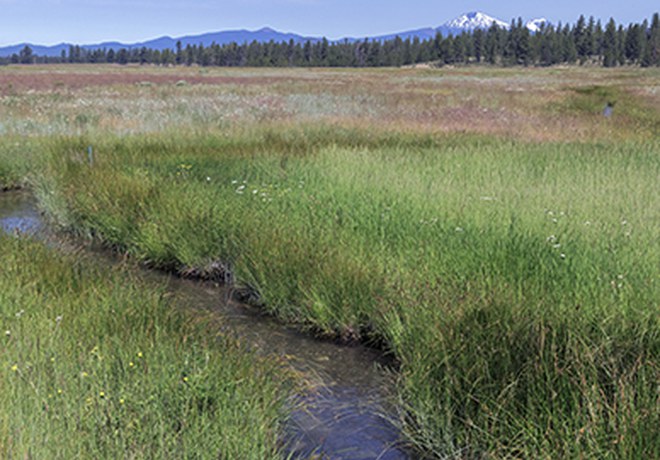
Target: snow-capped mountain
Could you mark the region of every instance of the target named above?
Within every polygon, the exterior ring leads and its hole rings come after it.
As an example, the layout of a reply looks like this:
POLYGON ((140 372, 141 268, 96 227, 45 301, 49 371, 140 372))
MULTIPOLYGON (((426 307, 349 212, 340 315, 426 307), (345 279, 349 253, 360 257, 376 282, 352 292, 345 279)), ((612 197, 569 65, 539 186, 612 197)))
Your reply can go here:
POLYGON ((534 33, 539 32, 542 26, 547 26, 551 23, 545 18, 539 18, 528 21, 526 24, 526 28, 531 31, 530 32, 534 33))
POLYGON ((452 20, 447 22, 441 26, 450 29, 459 29, 462 31, 472 31, 478 29, 487 29, 491 27, 494 22, 497 26, 503 28, 507 28, 510 26, 505 22, 481 12, 469 12, 452 20))
MULTIPOLYGON (((283 33, 267 27, 255 31, 241 30, 231 30, 174 38, 166 36, 143 42, 126 44, 117 42, 109 42, 80 46, 86 50, 105 49, 117 50, 121 48, 133 49, 144 47, 160 50, 169 49, 174 49, 178 40, 183 46, 192 45, 199 45, 208 46, 214 43, 222 45, 235 42, 241 44, 255 41, 264 43, 269 41, 280 42, 288 42, 292 39, 295 43, 316 42, 320 41, 322 37, 303 36, 292 33, 283 33)), ((352 42, 366 38, 377 41, 391 40, 398 36, 404 40, 417 38, 421 40, 433 39, 438 32, 444 36, 452 35, 457 36, 464 32, 471 32, 477 29, 488 29, 494 24, 504 29, 509 29, 510 25, 504 21, 490 16, 482 12, 469 12, 445 23, 437 28, 428 27, 391 34, 360 38, 344 38, 331 41, 337 43, 345 41, 352 42)), ((22 43, 14 46, 0 47, 0 57, 5 57, 19 53, 24 46, 29 45, 35 54, 42 56, 59 56, 68 50, 71 44, 65 43, 53 46, 42 46, 31 44, 22 43)), ((544 17, 527 22, 526 26, 532 33, 536 33, 540 28, 542 24, 550 24, 544 17)))

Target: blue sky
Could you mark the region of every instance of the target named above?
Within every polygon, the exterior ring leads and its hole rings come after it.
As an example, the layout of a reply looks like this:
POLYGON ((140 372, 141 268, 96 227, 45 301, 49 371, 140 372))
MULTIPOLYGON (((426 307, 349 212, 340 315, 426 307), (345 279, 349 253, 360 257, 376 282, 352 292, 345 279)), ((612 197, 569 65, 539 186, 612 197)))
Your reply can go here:
POLYGON ((0 46, 25 42, 48 45, 63 42, 85 44, 111 40, 126 42, 142 41, 164 35, 176 36, 239 28, 256 29, 267 25, 278 30, 331 38, 382 34, 430 26, 437 26, 467 11, 481 11, 508 22, 514 17, 529 19, 543 16, 554 22, 574 22, 580 14, 592 15, 606 22, 611 16, 620 23, 639 22, 660 10, 660 0, 555 0, 551 1, 507 0, 498 1, 386 0, 103 0, 0 0, 0 46))

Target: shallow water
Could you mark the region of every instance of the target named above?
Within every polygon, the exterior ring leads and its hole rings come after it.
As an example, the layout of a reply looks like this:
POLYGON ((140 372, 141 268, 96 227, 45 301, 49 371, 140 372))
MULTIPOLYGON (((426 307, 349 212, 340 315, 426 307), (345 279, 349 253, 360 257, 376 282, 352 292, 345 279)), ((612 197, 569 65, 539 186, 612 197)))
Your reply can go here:
MULTIPOLYGON (((391 422, 392 414, 387 405, 388 379, 380 364, 385 363, 381 353, 361 346, 341 346, 331 342, 318 340, 287 327, 270 317, 264 316, 258 310, 231 300, 226 289, 212 283, 186 280, 153 270, 139 270, 141 276, 167 289, 181 306, 216 312, 220 315, 223 332, 233 334, 249 347, 267 354, 285 357, 318 389, 299 399, 305 409, 295 411, 285 428, 286 441, 294 458, 307 458, 315 453, 318 458, 355 460, 379 459, 396 460, 411 458, 400 446, 399 431, 391 422)), ((0 192, 0 227, 4 232, 25 234, 42 238, 52 238, 37 209, 34 200, 24 192, 0 192)), ((94 252, 96 258, 106 264, 118 263, 105 252, 94 252)))

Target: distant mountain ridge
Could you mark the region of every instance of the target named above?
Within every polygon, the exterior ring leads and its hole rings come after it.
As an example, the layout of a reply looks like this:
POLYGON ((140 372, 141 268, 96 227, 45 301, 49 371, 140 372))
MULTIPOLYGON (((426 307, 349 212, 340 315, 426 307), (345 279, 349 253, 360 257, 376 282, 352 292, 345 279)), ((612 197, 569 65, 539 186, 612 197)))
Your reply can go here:
MULTIPOLYGON (((281 32, 268 27, 257 30, 231 30, 178 37, 163 36, 148 41, 133 43, 124 43, 112 41, 95 44, 78 45, 83 49, 92 51, 98 49, 139 49, 143 47, 158 50, 175 49, 178 40, 184 48, 189 45, 198 45, 209 46, 214 43, 220 45, 235 43, 241 44, 255 41, 260 42, 288 42, 292 39, 294 43, 317 42, 324 39, 320 37, 303 36, 298 34, 281 32)), ((481 12, 470 12, 449 21, 438 27, 434 28, 430 27, 377 36, 366 36, 361 38, 347 37, 336 40, 329 40, 333 42, 354 41, 367 39, 381 41, 390 40, 399 37, 404 40, 418 38, 422 40, 433 39, 438 32, 444 36, 460 34, 464 32, 471 32, 477 29, 488 29, 494 24, 506 29, 510 27, 508 23, 481 12)), ((36 45, 28 43, 21 43, 16 45, 0 47, 0 56, 5 57, 20 53, 25 46, 29 46, 35 55, 53 57, 61 56, 62 52, 66 53, 73 44, 63 43, 51 46, 36 45)), ((526 27, 533 33, 537 32, 543 24, 548 24, 547 19, 541 18, 532 20, 526 23, 526 27)))

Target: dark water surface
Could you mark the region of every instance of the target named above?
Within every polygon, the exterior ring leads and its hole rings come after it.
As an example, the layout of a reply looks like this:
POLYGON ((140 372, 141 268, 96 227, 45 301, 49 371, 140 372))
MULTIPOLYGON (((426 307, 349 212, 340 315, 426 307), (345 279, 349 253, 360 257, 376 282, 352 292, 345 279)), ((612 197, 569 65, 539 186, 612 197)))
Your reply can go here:
MULTIPOLYGON (((393 413, 386 403, 389 384, 385 373, 378 364, 384 361, 379 352, 360 346, 349 347, 314 339, 285 326, 274 319, 261 314, 258 310, 231 300, 226 289, 211 283, 186 280, 151 270, 139 270, 141 276, 161 286, 165 285, 167 290, 172 293, 177 303, 186 307, 216 312, 220 315, 223 332, 233 334, 250 347, 266 354, 285 357, 318 389, 299 399, 304 409, 295 411, 285 429, 286 441, 294 458, 307 458, 315 454, 317 458, 355 460, 379 459, 384 460, 409 459, 410 455, 401 448, 398 429, 390 422, 393 413)), ((25 234, 42 238, 53 238, 37 210, 35 201, 25 192, 0 192, 0 227, 4 232, 25 234)), ((95 257, 103 263, 116 264, 117 260, 104 252, 95 252, 95 257)))

